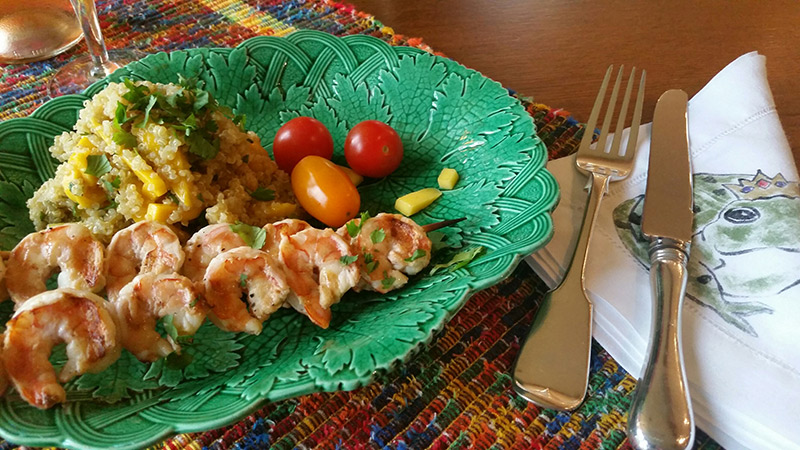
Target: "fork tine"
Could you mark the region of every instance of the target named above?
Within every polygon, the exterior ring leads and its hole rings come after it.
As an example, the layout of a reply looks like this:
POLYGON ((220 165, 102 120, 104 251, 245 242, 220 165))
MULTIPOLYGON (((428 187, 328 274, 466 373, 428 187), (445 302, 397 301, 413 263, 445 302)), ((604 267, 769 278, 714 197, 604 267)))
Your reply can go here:
POLYGON ((623 157, 626 154, 627 146, 620 151, 620 146, 622 134, 627 116, 629 103, 633 85, 636 68, 633 66, 627 85, 626 90, 620 110, 612 144, 609 152, 612 154, 618 154, 623 157))
POLYGON ((622 64, 619 70, 617 76, 608 105, 606 113, 604 117, 600 136, 599 136, 596 149, 601 152, 605 152, 605 149, 611 121, 612 121, 614 113, 616 107, 616 103, 624 67, 622 64))
POLYGON ((646 71, 642 70, 635 108, 630 128, 631 129, 626 147, 625 155, 626 159, 632 158, 637 144, 639 130, 641 122, 643 104, 645 85, 646 71))
POLYGON ((613 68, 613 64, 608 67, 608 68, 595 101, 581 141, 579 147, 579 152, 582 152, 588 149, 591 144, 600 110, 603 102, 610 77, 613 68))

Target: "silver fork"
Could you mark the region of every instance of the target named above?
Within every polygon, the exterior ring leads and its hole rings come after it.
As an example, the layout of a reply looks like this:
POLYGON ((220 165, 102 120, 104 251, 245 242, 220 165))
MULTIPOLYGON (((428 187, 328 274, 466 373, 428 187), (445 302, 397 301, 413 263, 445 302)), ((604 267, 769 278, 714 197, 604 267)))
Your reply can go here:
POLYGON ((515 391, 524 398, 540 406, 562 410, 573 410, 581 404, 586 394, 591 346, 593 305, 585 292, 584 273, 586 266, 588 245, 592 237, 596 215, 610 182, 623 179, 631 173, 641 117, 646 73, 642 71, 627 145, 620 151, 621 139, 635 78, 636 68, 631 71, 618 117, 615 133, 610 148, 606 149, 610 125, 613 119, 624 68, 619 69, 607 108, 597 145, 591 146, 593 134, 613 69, 613 65, 608 68, 591 113, 576 158, 577 169, 588 172, 592 180, 583 222, 573 257, 560 284, 545 296, 528 337, 520 350, 513 372, 515 391), (575 260, 581 261, 581 270, 573 270, 575 260))

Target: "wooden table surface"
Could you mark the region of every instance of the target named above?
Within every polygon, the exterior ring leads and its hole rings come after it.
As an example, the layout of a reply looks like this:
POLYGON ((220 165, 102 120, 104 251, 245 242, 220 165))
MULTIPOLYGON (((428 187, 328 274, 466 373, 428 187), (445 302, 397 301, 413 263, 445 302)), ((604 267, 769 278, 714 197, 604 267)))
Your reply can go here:
POLYGON ((410 37, 420 37, 433 48, 538 102, 568 110, 578 120, 586 122, 605 70, 610 63, 634 64, 647 70, 647 84, 643 119, 650 122, 657 97, 669 88, 683 88, 691 97, 720 70, 740 55, 755 50, 767 57, 768 77, 779 113, 796 161, 800 164, 800 1, 752 2, 707 1, 631 2, 626 0, 588 1, 526 0, 348 0, 360 10, 370 13, 397 32, 410 37))

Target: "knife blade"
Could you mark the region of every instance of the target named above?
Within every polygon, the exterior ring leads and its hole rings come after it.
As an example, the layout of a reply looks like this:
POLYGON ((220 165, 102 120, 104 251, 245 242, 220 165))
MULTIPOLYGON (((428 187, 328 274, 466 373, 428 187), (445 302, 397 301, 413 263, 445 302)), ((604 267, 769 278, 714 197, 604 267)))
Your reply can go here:
POLYGON ((691 160, 689 150, 687 115, 688 96, 683 90, 669 90, 659 98, 654 113, 646 188, 642 221, 642 232, 650 239, 650 278, 653 301, 651 330, 646 363, 636 388, 628 422, 628 434, 632 446, 637 449, 687 449, 692 447, 695 433, 694 420, 683 361, 681 334, 681 315, 687 280, 687 266, 692 235, 693 211, 691 160))

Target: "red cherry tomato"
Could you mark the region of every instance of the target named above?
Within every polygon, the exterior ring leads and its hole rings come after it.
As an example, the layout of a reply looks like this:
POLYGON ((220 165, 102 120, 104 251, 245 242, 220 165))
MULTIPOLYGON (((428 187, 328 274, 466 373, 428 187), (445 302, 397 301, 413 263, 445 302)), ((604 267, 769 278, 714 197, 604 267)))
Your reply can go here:
POLYGON ((333 140, 329 131, 319 120, 309 117, 297 117, 287 122, 278 130, 273 141, 273 155, 278 167, 290 174, 297 163, 306 156, 315 155, 330 159, 333 153, 333 140))
POLYGON ((293 191, 301 206, 311 215, 328 226, 335 228, 340 227, 353 218, 359 213, 360 205, 360 195, 354 184, 343 170, 327 159, 312 155, 304 158, 297 164, 291 174, 291 182, 293 191))
POLYGON ((393 128, 382 122, 375 120, 368 120, 359 123, 351 129, 346 138, 344 149, 345 157, 350 167, 357 173, 363 176, 378 178, 384 177, 390 174, 398 168, 403 158, 403 146, 399 136, 393 128))

